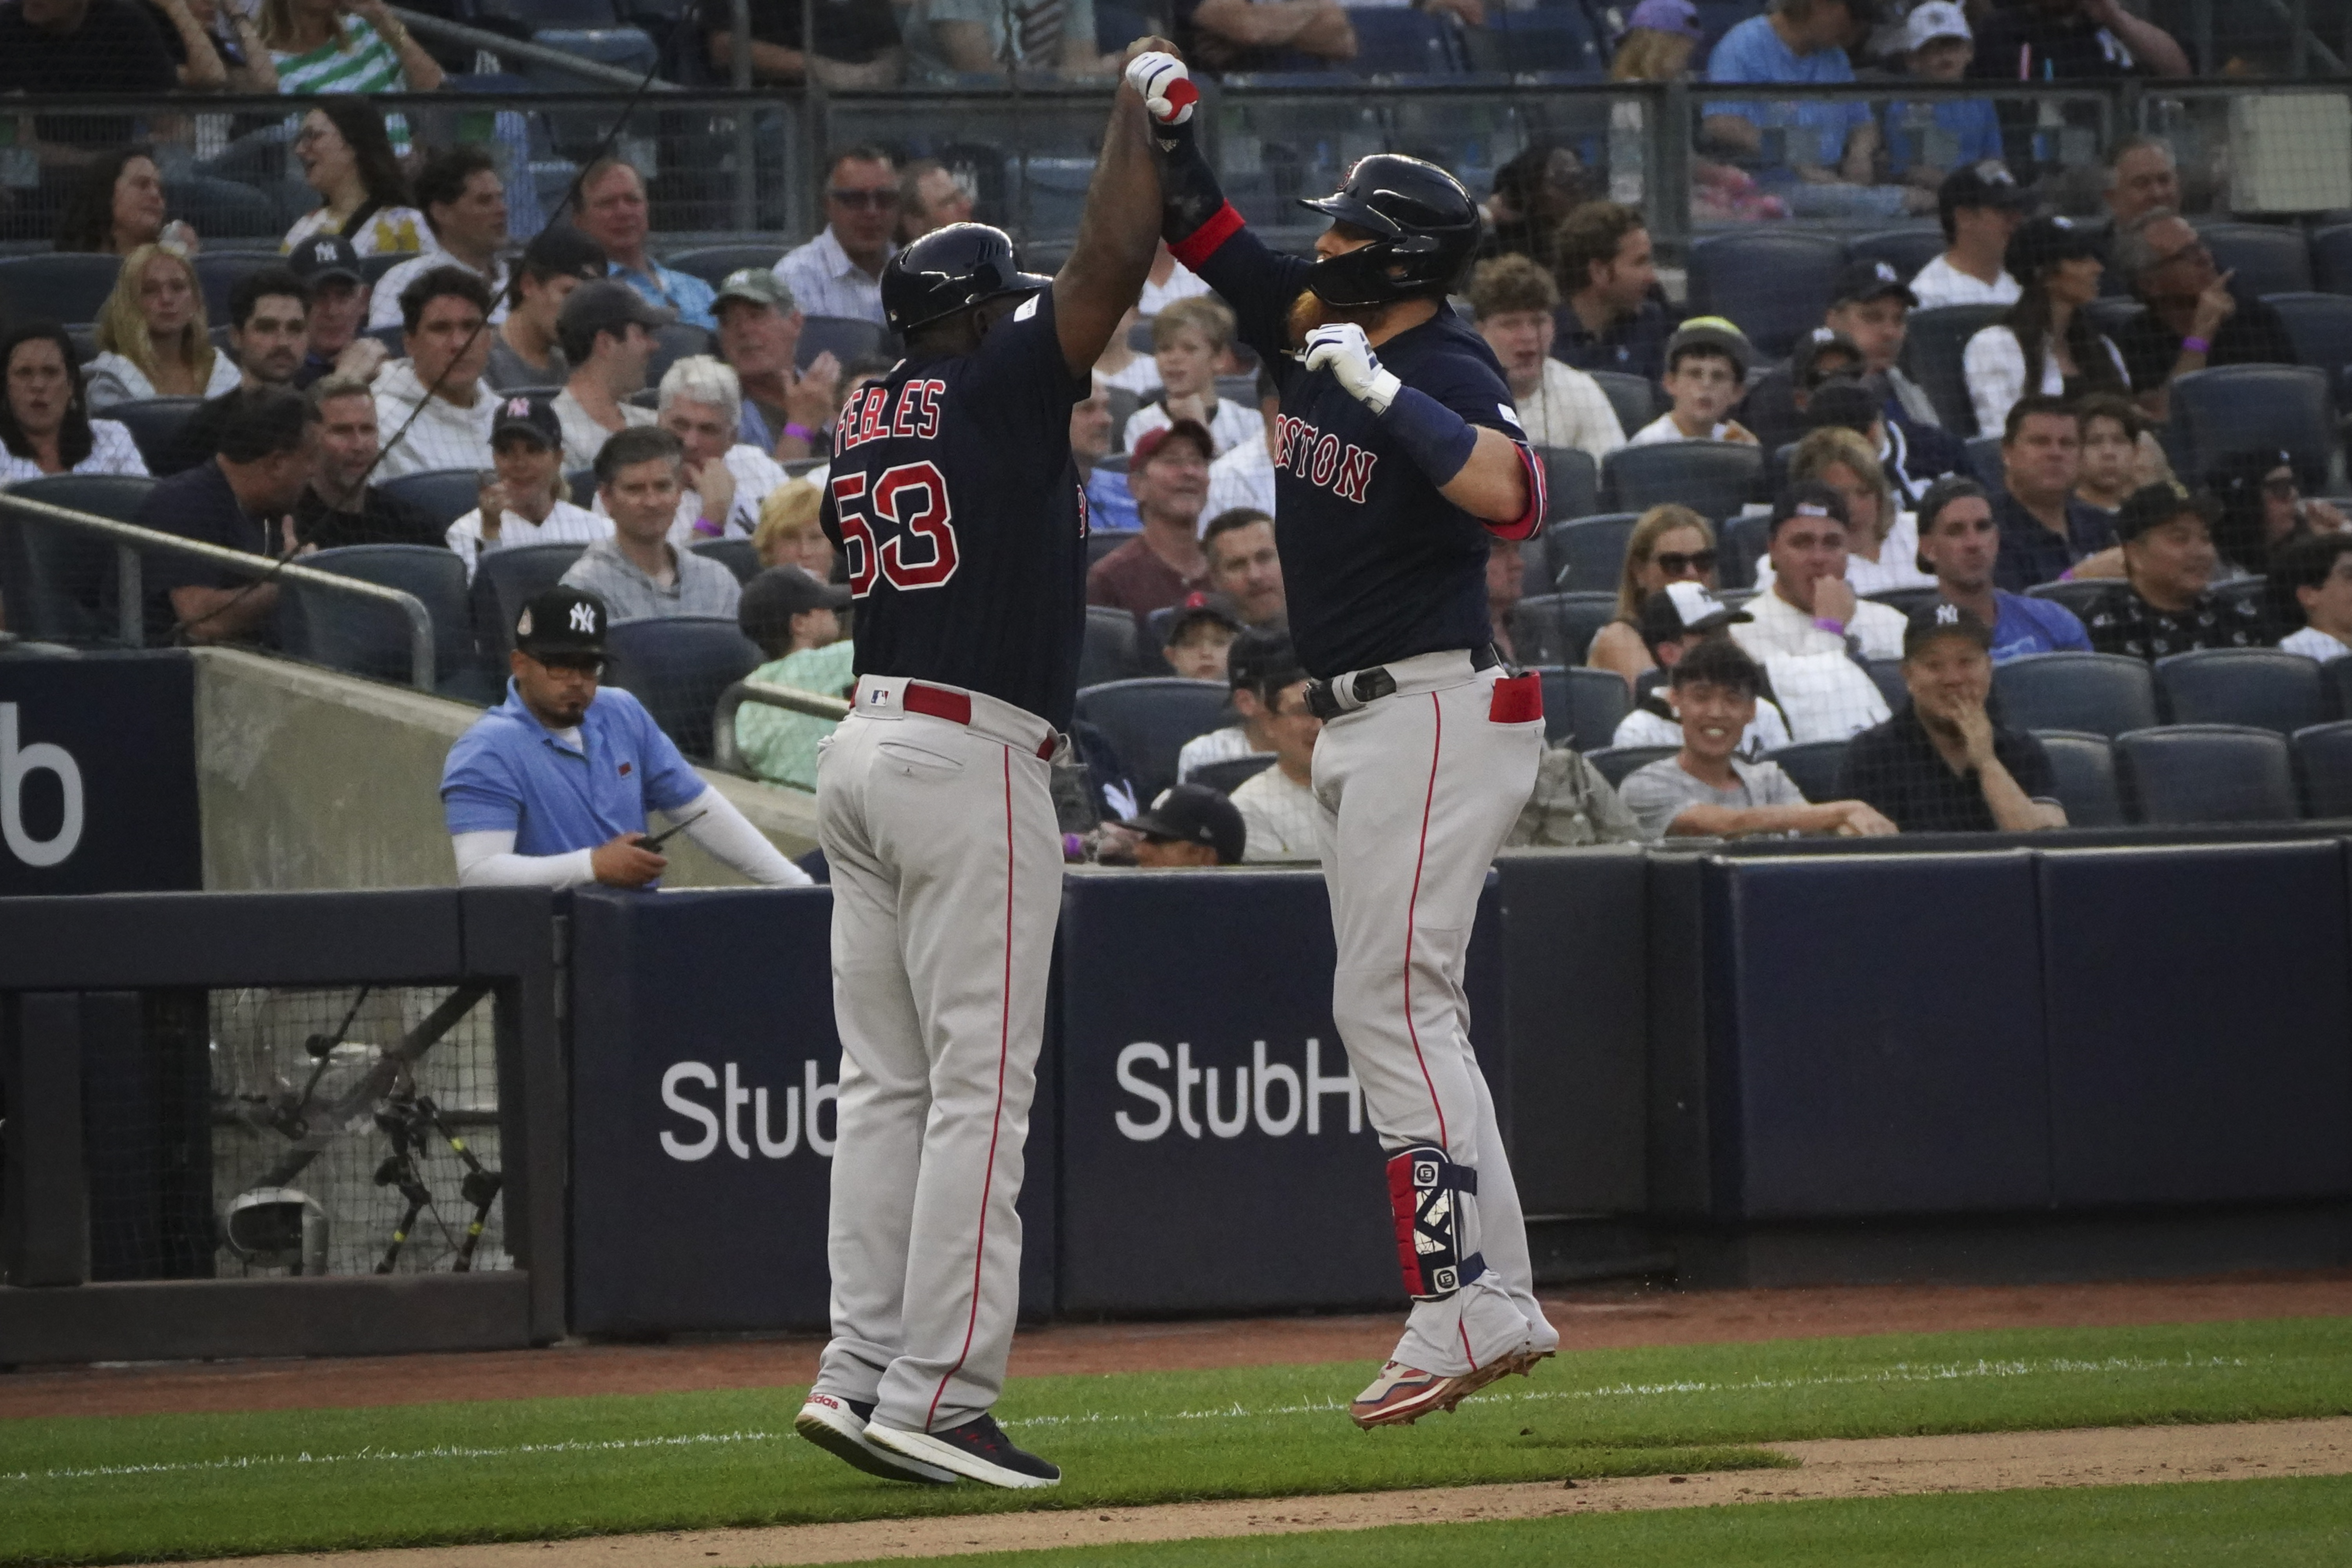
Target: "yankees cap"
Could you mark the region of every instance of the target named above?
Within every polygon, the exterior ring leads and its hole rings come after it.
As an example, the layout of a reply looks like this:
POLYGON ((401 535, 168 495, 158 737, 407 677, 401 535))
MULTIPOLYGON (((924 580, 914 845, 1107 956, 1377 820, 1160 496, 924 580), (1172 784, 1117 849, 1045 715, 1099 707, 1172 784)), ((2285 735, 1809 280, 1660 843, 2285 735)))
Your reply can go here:
POLYGON ((1992 630, 1974 613, 1940 599, 1917 608, 1908 616, 1903 644, 1903 657, 1906 661, 1918 656, 1932 643, 1946 637, 1961 637, 1989 653, 1992 643, 1992 630))
POLYGON ((1888 297, 1899 298, 1907 307, 1916 307, 1919 301, 1896 268, 1884 259, 1862 258, 1850 263, 1840 275, 1831 296, 1832 307, 1847 303, 1863 303, 1888 297))
POLYGON ((546 655, 583 655, 603 657, 609 616, 605 604, 597 595, 561 584, 539 594, 527 602, 516 619, 514 643, 518 649, 535 658, 546 655))
POLYGON ((1165 790, 1147 810, 1118 825, 1159 838, 1209 846, 1215 850, 1220 866, 1240 863, 1246 843, 1246 828, 1238 810, 1223 794, 1206 785, 1184 784, 1165 790))
POLYGON ((289 268, 306 283, 314 284, 330 278, 341 278, 354 283, 364 283, 365 278, 358 254, 349 239, 335 234, 320 234, 306 239, 294 249, 288 260, 289 268))
POLYGON ((560 448, 562 444, 562 422, 550 399, 541 396, 506 396, 499 401, 490 434, 493 447, 505 434, 519 433, 530 435, 549 449, 560 448))

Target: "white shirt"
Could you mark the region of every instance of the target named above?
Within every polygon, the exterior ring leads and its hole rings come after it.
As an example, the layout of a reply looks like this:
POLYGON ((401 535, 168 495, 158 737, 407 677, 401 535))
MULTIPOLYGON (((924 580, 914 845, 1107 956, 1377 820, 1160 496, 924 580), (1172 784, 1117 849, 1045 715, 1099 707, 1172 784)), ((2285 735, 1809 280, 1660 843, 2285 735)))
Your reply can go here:
POLYGON ((1704 438, 1718 440, 1727 439, 1730 427, 1728 422, 1716 424, 1706 437, 1685 437, 1670 414, 1663 415, 1628 437, 1624 444, 1635 447, 1704 438))
MULTIPOLYGON (((705 537, 749 537, 757 528, 761 502, 769 492, 790 479, 785 470, 770 457, 751 444, 740 443, 730 448, 722 459, 735 481, 735 497, 719 535, 702 535, 694 531, 703 510, 700 494, 691 489, 683 491, 667 540, 675 548, 685 549, 705 537)), ((601 490, 594 500, 594 511, 601 516, 606 515, 601 490)))
POLYGON ((1107 374, 1097 372, 1094 378, 1107 387, 1133 393, 1139 399, 1150 396, 1160 390, 1161 384, 1155 359, 1150 355, 1139 353, 1120 371, 1107 374))
POLYGON ((1940 254, 1929 261, 1911 281, 1910 287, 1921 309, 1967 304, 2013 304, 2022 291, 2018 282, 2004 270, 1998 273, 1995 280, 1990 284, 1952 266, 1945 254, 1940 254))
MULTIPOLYGON (((150 473, 128 428, 119 422, 94 418, 90 422, 93 444, 90 454, 67 472, 79 475, 115 474, 145 477, 150 473)), ((0 447, 0 489, 46 476, 33 458, 17 457, 0 447)))
MULTIPOLYGON (((1775 655, 1846 654, 1846 639, 1813 626, 1813 616, 1788 602, 1775 591, 1759 592, 1743 606, 1754 618, 1751 622, 1734 624, 1729 627, 1733 638, 1753 658, 1760 659, 1775 655)), ((1891 607, 1865 600, 1858 604, 1845 633, 1858 642, 1863 657, 1870 658, 1900 658, 1906 623, 1904 616, 1891 607)))
MULTIPOLYGON (((2002 433, 2009 410, 2025 392, 2026 367, 2022 350, 2011 329, 1996 324, 1979 331, 1968 341, 1963 356, 1964 373, 1981 434, 1997 435, 2002 433)), ((2039 393, 2054 396, 2063 395, 2064 379, 2053 347, 2045 346, 2039 393)), ((2126 387, 2129 385, 2129 374, 2112 342, 2102 335, 2098 341, 2113 362, 2117 377, 2126 387)))
POLYGON ((814 239, 782 256, 772 270, 787 285, 799 310, 806 315, 870 320, 878 325, 887 325, 877 274, 870 274, 847 256, 829 226, 814 239))
POLYGON ((453 469, 484 470, 491 467, 490 431, 500 399, 478 381, 472 407, 462 407, 438 394, 428 395, 408 358, 387 362, 373 383, 378 423, 385 448, 373 477, 378 482, 413 473, 453 469), (425 410, 408 423, 420 403, 425 410))
MULTIPOLYGON (((1636 707, 1621 721, 1609 742, 1614 748, 1664 746, 1680 747, 1684 739, 1680 723, 1644 707, 1636 707)), ((1773 702, 1759 700, 1755 719, 1744 729, 1738 751, 1741 757, 1749 761, 1761 760, 1766 754, 1791 743, 1788 725, 1773 702)), ((1662 696, 1671 706, 1670 688, 1661 688, 1662 696)))
POLYGON ((1535 445, 1581 449, 1598 461, 1627 443, 1623 429, 1604 391, 1591 374, 1547 355, 1538 386, 1528 395, 1516 400, 1517 413, 1528 441, 1535 445))
MULTIPOLYGON (((1893 527, 1881 545, 1877 562, 1849 550, 1844 579, 1859 596, 1894 588, 1933 585, 1937 579, 1917 568, 1918 547, 1916 513, 1898 511, 1893 527)), ((1777 577, 1768 556, 1759 558, 1755 567, 1755 584, 1761 597, 1777 577)))
MULTIPOLYGON (((161 395, 144 372, 130 359, 119 353, 110 352, 99 353, 85 369, 87 404, 93 411, 120 402, 143 400, 161 395)), ((210 400, 236 388, 241 382, 241 371, 226 353, 215 351, 208 380, 200 396, 210 400)))
POLYGON ((450 526, 446 536, 448 547, 462 558, 470 582, 482 553, 525 545, 568 542, 591 543, 614 534, 611 521, 564 500, 557 500, 544 521, 535 524, 509 509, 502 513, 498 541, 485 549, 481 531, 481 514, 478 509, 464 515, 450 526))
MULTIPOLYGON (((1208 426, 1216 456, 1221 456, 1245 441, 1264 442, 1264 419, 1258 412, 1234 402, 1219 399, 1212 409, 1208 426)), ((1172 422, 1163 403, 1154 403, 1139 408, 1128 422, 1122 437, 1125 449, 1131 452, 1139 439, 1149 431, 1166 427, 1172 422)))
POLYGON ((1246 836, 1243 858, 1245 863, 1275 861, 1316 861, 1321 858, 1317 837, 1322 811, 1311 788, 1291 781, 1277 763, 1253 776, 1236 788, 1230 796, 1244 825, 1246 836))
MULTIPOLYGON (((448 253, 436 248, 390 268, 373 286, 367 325, 371 330, 404 325, 399 295, 409 284, 425 272, 440 267, 457 267, 470 272, 476 271, 448 253)), ((505 256, 495 257, 489 273, 477 273, 489 288, 494 301, 488 321, 495 327, 507 318, 509 267, 505 256)))
POLYGON ((1178 762, 1178 783, 1188 782, 1195 770, 1217 763, 1247 757, 1271 755, 1255 750, 1249 744, 1244 729, 1239 726, 1229 726, 1208 732, 1186 742, 1180 751, 1178 762))
POLYGON ((1216 516, 1235 508, 1254 508, 1273 517, 1276 504, 1275 475, 1270 454, 1262 433, 1257 438, 1242 442, 1211 462, 1206 500, 1202 510, 1199 527, 1203 531, 1216 516))
POLYGON ((2306 626, 2280 640, 2278 647, 2283 651, 2303 655, 2323 663, 2343 657, 2352 649, 2336 637, 2314 626, 2306 626))
MULTIPOLYGON (((604 442, 616 432, 603 426, 588 411, 568 386, 551 402, 563 434, 563 468, 567 471, 591 468, 604 442)), ((625 402, 618 405, 624 422, 623 428, 655 425, 658 419, 655 412, 625 402)))
POLYGON ((1156 316, 1168 305, 1181 300, 1211 292, 1209 285, 1178 261, 1165 283, 1157 285, 1146 279, 1137 307, 1139 317, 1147 321, 1156 316))

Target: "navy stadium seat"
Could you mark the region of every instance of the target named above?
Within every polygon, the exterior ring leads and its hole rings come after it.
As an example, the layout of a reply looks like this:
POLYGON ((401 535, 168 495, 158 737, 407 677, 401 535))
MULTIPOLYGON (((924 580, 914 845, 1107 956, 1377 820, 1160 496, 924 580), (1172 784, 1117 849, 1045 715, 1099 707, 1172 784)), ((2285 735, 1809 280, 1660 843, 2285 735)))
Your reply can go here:
POLYGON ((2292 736, 2292 749, 2301 785, 2305 814, 2309 818, 2352 819, 2352 721, 2340 721, 2299 730, 2292 736))
POLYGON ((1546 5, 1527 9, 1490 8, 1484 26, 1465 29, 1462 35, 1469 68, 1483 72, 1601 78, 1609 66, 1606 42, 1581 5, 1546 5))
POLYGON ((2269 295, 2264 301, 2277 310, 2285 324, 2298 363, 2317 367, 2329 377, 2330 390, 2339 408, 2352 407, 2352 300, 2337 294, 2309 291, 2269 295))
POLYGON ((2300 228, 2257 224, 2196 220, 2197 232, 2211 254, 2216 270, 2232 275, 2232 288, 2243 296, 2310 290, 2314 281, 2310 247, 2300 228))
POLYGON ((121 475, 57 475, 20 481, 0 495, 0 603, 5 603, 8 631, 26 640, 84 644, 115 642, 119 628, 112 615, 118 557, 112 542, 72 527, 5 515, 5 500, 14 498, 88 512, 121 521, 132 521, 156 479, 121 475))
POLYGON ((1597 631, 1615 616, 1616 595, 1611 592, 1559 594, 1530 595, 1521 600, 1513 617, 1514 648, 1518 661, 1526 665, 1580 666, 1597 631))
POLYGON ((1546 494, 1545 521, 1587 517, 1600 510, 1600 477, 1598 465, 1589 453, 1575 447, 1540 447, 1534 448, 1544 464, 1546 494))
POLYGON ((2121 791, 2134 822, 2156 826, 2174 826, 2290 821, 2300 816, 2286 738, 2267 730, 2225 724, 2187 724, 2126 732, 2114 739, 2121 791))
POLYGON ((1625 436, 1629 437, 1652 422, 1664 411, 1662 390, 1646 378, 1627 373, 1602 370, 1588 372, 1607 395, 1625 436))
POLYGON ((1909 692, 1902 673, 1902 660, 1898 658, 1873 658, 1866 661, 1867 673, 1892 711, 1900 711, 1909 701, 1909 692))
POLYGON ((1674 442, 1623 447, 1611 453, 1603 464, 1604 491, 1617 509, 1637 512, 1669 502, 1686 506, 1717 522, 1738 514, 1758 488, 1764 465, 1761 449, 1753 444, 1708 440, 1674 442))
POLYGON ((1349 8, 1346 14, 1355 31, 1358 47, 1349 68, 1363 76, 1419 76, 1459 73, 1467 68, 1456 25, 1445 14, 1404 7, 1349 8))
POLYGON ((2053 794, 2066 812, 2070 827, 2099 827, 2121 826, 2124 818, 2111 742, 2105 735, 2071 731, 2042 730, 2033 731, 2050 763, 2053 794))
POLYGON ((2293 455, 2298 478, 2306 493, 2324 493, 2331 475, 2336 423, 2331 375, 2316 367, 2238 363, 2191 372, 2175 378, 2170 386, 2170 427, 2167 443, 2180 474, 2203 475, 2225 454, 2244 449, 2283 447, 2293 455))
POLYGON ((1962 363, 1967 341, 2005 314, 2008 307, 1991 304, 1963 304, 1910 312, 1899 361, 1902 368, 1927 394, 1947 430, 1961 439, 1979 433, 1962 363))
POLYGON ((1769 754, 1768 760, 1780 765, 1810 803, 1819 804, 1841 798, 1836 786, 1849 742, 1845 740, 1809 742, 1786 747, 1769 754))
POLYGON ((1915 226, 1863 235, 1848 242, 1849 254, 1854 260, 1884 260, 1894 266, 1901 278, 1907 281, 1929 261, 1944 252, 1948 246, 1939 226, 1915 226))
POLYGON ((646 376, 647 389, 656 390, 662 377, 677 360, 691 355, 708 355, 715 353, 715 339, 709 330, 689 323, 673 321, 656 330, 655 349, 647 363, 646 376))
POLYGON ((1879 590, 1864 595, 1871 601, 1888 605, 1906 616, 1934 605, 1939 597, 1939 590, 1932 584, 1879 590))
POLYGON ((1565 742, 1583 752, 1607 748, 1631 707, 1631 693, 1622 677, 1612 670, 1550 666, 1538 668, 1543 692, 1547 741, 1552 744, 1565 742))
POLYGON ((2145 312, 2145 307, 2138 300, 2126 296, 2102 296, 2084 307, 2084 311, 2097 333, 2113 339, 2134 320, 2145 312))
POLYGON ((724 616, 650 616, 614 620, 607 630, 605 682, 635 694, 668 737, 691 759, 707 760, 711 756, 715 706, 728 687, 748 676, 765 660, 761 649, 743 636, 734 618, 724 616))
POLYGON ((1608 748, 1584 753, 1587 759, 1613 787, 1621 787, 1628 775, 1643 765, 1676 755, 1679 748, 1668 746, 1608 748))
MULTIPOLYGON (((411 679, 412 626, 405 615, 393 606, 341 595, 289 577, 280 581, 276 618, 279 646, 290 657, 397 683, 411 679)), ((405 592, 419 599, 431 619, 437 683, 465 683, 474 659, 464 562, 447 548, 413 544, 365 544, 320 551, 301 559, 303 566, 405 592)))
POLYGON ((486 651, 501 668, 512 646, 513 626, 523 605, 541 593, 554 586, 586 549, 582 544, 556 542, 506 547, 483 552, 478 562, 473 587, 474 618, 484 633, 480 640, 486 651))
POLYGON ((2035 584, 2027 590, 2030 596, 2050 600, 2063 605, 2081 618, 2087 618, 2094 609, 2119 583, 2119 579, 2079 578, 2035 584))
POLYGON ((1087 563, 1090 567, 1126 544, 1141 537, 1139 530, 1118 530, 1103 529, 1091 531, 1087 539, 1087 563))
POLYGON ((1135 616, 1129 611, 1116 605, 1088 605, 1077 673, 1077 684, 1083 688, 1131 678, 1141 668, 1138 655, 1138 629, 1135 616))
POLYGON ((378 488, 422 510, 446 527, 478 508, 481 483, 479 470, 468 468, 420 471, 383 481, 378 488))
POLYGON ((1096 726, 1111 747, 1136 788, 1139 803, 1148 804, 1175 782, 1178 756, 1185 742, 1224 725, 1229 720, 1229 689, 1223 683, 1165 678, 1118 680, 1081 689, 1076 695, 1075 720, 1096 726))
POLYGON ((695 553, 715 560, 725 565, 740 583, 748 584, 761 569, 756 550, 748 537, 698 540, 690 547, 695 553))
POLYGON ((698 247, 664 258, 664 265, 705 280, 715 289, 733 271, 747 268, 772 269, 783 252, 773 244, 736 244, 698 247))
POLYGON ((804 371, 823 353, 831 352, 845 370, 855 362, 883 352, 887 335, 881 325, 869 320, 812 315, 805 317, 795 350, 796 367, 804 371))
POLYGON ((197 397, 155 397, 117 403, 93 412, 94 416, 115 420, 127 427, 151 471, 160 471, 167 459, 183 426, 205 400, 197 397))
POLYGON ((1759 360, 1786 357, 1800 335, 1821 324, 1833 287, 1848 256, 1844 243, 1833 237, 1800 230, 1759 228, 1708 236, 1692 243, 1688 256, 1688 289, 1691 315, 1728 317, 1748 336, 1759 360))
POLYGON ((228 324, 230 318, 229 297, 238 280, 255 272, 287 267, 288 258, 274 251, 225 249, 201 252, 192 258, 210 321, 218 326, 228 324))
POLYGON ((2327 694, 2328 710, 2331 716, 2352 719, 2352 664, 2339 658, 2321 665, 2323 685, 2327 694))
POLYGON ((2270 648, 2202 649, 2159 658, 2152 668, 2160 708, 2166 722, 2233 724, 2271 730, 2284 736, 2320 722, 2326 716, 2318 665, 2307 658, 2270 648))
POLYGON ((121 258, 112 256, 66 252, 0 258, 0 300, 6 306, 0 318, 11 322, 45 317, 67 324, 94 323, 117 281, 121 258))
POLYGON ((2153 679, 2147 663, 2126 656, 2079 651, 2064 651, 2021 657, 1995 666, 1993 686, 2005 724, 2014 729, 2077 731, 2114 737, 2127 731, 2155 727, 2159 722, 2153 679))
POLYGON ((1769 518, 1766 515, 1735 517, 1725 521, 1718 529, 1718 552, 1717 577, 1721 591, 1754 589, 1757 563, 1766 554, 1769 545, 1769 518))
POLYGON ((1275 763, 1276 759, 1270 754, 1251 754, 1209 763, 1194 768, 1186 782, 1203 785, 1229 795, 1241 784, 1275 763))
POLYGON ((2315 271, 2315 284, 2318 289, 2337 294, 2352 294, 2352 224, 2339 224, 2316 230, 2310 236, 2309 246, 2315 271))
POLYGON ((1640 514, 1632 511, 1583 516, 1550 526, 1539 538, 1543 552, 1547 590, 1555 592, 1614 593, 1621 583, 1628 541, 1640 514))

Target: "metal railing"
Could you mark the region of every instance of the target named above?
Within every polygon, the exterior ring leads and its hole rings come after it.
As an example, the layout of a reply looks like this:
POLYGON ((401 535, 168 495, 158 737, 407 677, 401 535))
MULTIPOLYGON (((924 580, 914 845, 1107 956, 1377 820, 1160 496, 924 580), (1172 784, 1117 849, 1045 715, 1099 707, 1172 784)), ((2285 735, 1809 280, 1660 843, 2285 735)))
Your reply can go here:
POLYGON ((397 608, 408 622, 410 639, 410 683, 428 694, 436 689, 435 631, 431 616, 422 600, 404 591, 305 566, 290 560, 248 553, 92 514, 0 492, 0 509, 31 521, 62 526, 109 540, 116 545, 118 635, 125 647, 139 647, 145 645, 142 555, 152 551, 201 560, 248 573, 256 577, 291 583, 397 608))
POLYGON ((714 711, 712 758, 714 767, 740 775, 747 773, 734 738, 735 718, 741 705, 748 700, 837 722, 846 718, 851 710, 851 703, 838 698, 756 679, 737 680, 721 694, 714 711))

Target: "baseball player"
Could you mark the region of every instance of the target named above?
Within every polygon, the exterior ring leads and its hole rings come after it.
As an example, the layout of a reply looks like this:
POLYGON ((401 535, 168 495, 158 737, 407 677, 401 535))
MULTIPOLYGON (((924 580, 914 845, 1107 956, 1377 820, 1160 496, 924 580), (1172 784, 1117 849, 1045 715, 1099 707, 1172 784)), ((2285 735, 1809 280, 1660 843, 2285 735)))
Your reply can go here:
POLYGON ((1332 219, 1310 262, 1273 253, 1226 204, 1192 138, 1192 88, 1177 60, 1154 54, 1131 60, 1127 74, 1151 114, 1170 248, 1234 308, 1241 335, 1272 369, 1283 396, 1274 450, 1277 530, 1293 636, 1323 726, 1312 769, 1337 947, 1333 1012, 1384 1148, 1402 1270, 1414 1306, 1394 1355, 1350 1406, 1360 1426, 1407 1424, 1554 1352, 1559 1339, 1535 1301, 1523 1219, 1490 1095, 1469 1043, 1462 977, 1475 908, 1489 862, 1531 792, 1544 740, 1538 678, 1504 671, 1491 645, 1484 578, 1490 538, 1531 538, 1545 514, 1542 477, 1492 351, 1444 300, 1480 237, 1479 211, 1456 180, 1427 162, 1383 153, 1360 160, 1335 195, 1303 204, 1332 219))
POLYGON ((1139 98, 1123 89, 1114 109, 1075 247, 1057 278, 1022 273, 1004 233, 970 222, 932 231, 891 258, 881 279, 882 305, 908 355, 879 382, 851 393, 840 416, 819 520, 845 553, 857 619, 856 699, 816 766, 821 841, 832 868, 835 1010, 843 1048, 829 1232, 834 1334, 796 1429, 852 1465, 889 1479, 1034 1488, 1057 1484, 1057 1468, 1013 1446, 992 1418, 1017 1314, 1022 1230, 1015 1212, 1061 889, 1062 846, 1047 779, 1072 710, 1084 621, 1087 510, 1068 438, 1072 406, 1091 393, 1090 369, 1141 289, 1155 248, 1160 202, 1139 98))

